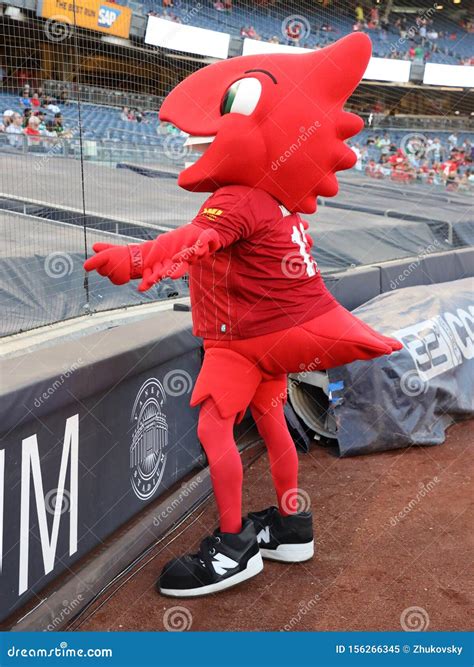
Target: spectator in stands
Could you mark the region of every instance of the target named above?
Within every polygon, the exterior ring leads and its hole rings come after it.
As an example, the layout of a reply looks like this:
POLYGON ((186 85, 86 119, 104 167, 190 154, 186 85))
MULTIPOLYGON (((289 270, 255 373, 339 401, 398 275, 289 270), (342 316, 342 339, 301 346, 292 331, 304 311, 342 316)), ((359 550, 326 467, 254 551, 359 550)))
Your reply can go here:
POLYGON ((53 102, 55 101, 50 101, 48 105, 46 106, 47 110, 54 114, 60 113, 60 108, 53 102))
POLYGON ((417 45, 415 48, 414 53, 414 61, 419 62, 423 61, 425 56, 425 54, 424 50, 421 45, 417 45))
POLYGON ((370 24, 373 28, 377 28, 379 25, 379 11, 377 6, 373 6, 370 11, 370 24))
POLYGON ((32 108, 31 107, 31 100, 29 95, 29 91, 26 89, 24 89, 20 97, 19 101, 21 108, 26 109, 32 108))
POLYGON ((458 142, 458 138, 457 133, 453 132, 449 135, 448 139, 448 143, 449 149, 450 152, 457 147, 458 142))
POLYGON ((14 115, 14 111, 10 109, 4 111, 3 116, 3 122, 0 122, 0 132, 5 132, 7 128, 12 122, 12 116, 14 115))
POLYGON ((446 160, 442 166, 442 175, 444 183, 447 189, 448 190, 452 191, 457 189, 458 165, 458 160, 454 158, 449 158, 451 159, 446 160))
POLYGON ((38 118, 38 119, 40 123, 38 128, 40 132, 44 131, 46 128, 46 120, 45 115, 43 111, 39 110, 40 111, 33 112, 33 115, 38 118))
POLYGON ((58 142, 58 135, 54 128, 54 121, 48 120, 46 123, 45 127, 41 132, 42 136, 45 137, 45 146, 50 147, 54 145, 58 142))
POLYGON ((380 150, 381 155, 388 155, 390 151, 391 141, 388 133, 384 133, 383 137, 379 138, 378 143, 376 143, 376 147, 380 150))
POLYGON ((442 161, 444 150, 441 144, 439 137, 435 137, 431 144, 428 146, 426 154, 428 159, 430 160, 430 164, 432 165, 436 163, 440 163, 442 161))
POLYGON ((472 143, 471 142, 467 137, 463 142, 461 149, 464 152, 468 159, 472 159, 472 153, 474 146, 470 144, 472 143))
POLYGON ((130 119, 129 114, 130 116, 130 112, 128 107, 126 106, 125 105, 122 109, 120 116, 120 119, 123 121, 129 121, 130 119))
POLYGON ((336 32, 335 28, 328 22, 326 22, 321 25, 321 31, 326 33, 329 32, 336 32))
POLYGON ((421 39, 421 43, 423 46, 426 40, 427 34, 426 22, 421 24, 419 30, 419 34, 421 39))
POLYGON ((54 117, 53 126, 54 130, 58 136, 64 132, 63 118, 61 112, 57 113, 55 113, 54 117))
POLYGON ((61 104, 68 105, 69 103, 69 95, 67 89, 62 89, 60 93, 59 100, 61 104))
POLYGON ((22 146, 23 141, 22 137, 23 133, 22 116, 17 112, 13 112, 11 118, 11 122, 6 129, 6 133, 9 135, 8 139, 10 146, 17 148, 22 146))
POLYGON ((46 96, 43 88, 42 87, 38 87, 40 88, 37 88, 36 92, 40 101, 40 106, 45 106, 45 104, 46 96))
POLYGON ((39 96, 37 92, 34 92, 32 95, 31 100, 31 104, 32 108, 38 108, 41 106, 41 102, 39 98, 39 96))
POLYGON ((249 25, 247 29, 247 36, 252 39, 261 39, 255 28, 251 25, 249 25))
POLYGON ((427 182, 430 171, 429 163, 428 160, 423 160, 420 165, 418 170, 418 174, 417 175, 419 180, 423 182, 427 182))
POLYGON ((23 133, 28 136, 28 146, 39 146, 39 139, 41 135, 39 128, 40 123, 39 119, 35 116, 31 115, 28 120, 28 124, 23 133))
POLYGON ((349 143, 346 145, 350 146, 350 147, 356 156, 357 160, 355 165, 355 169, 358 171, 362 171, 362 156, 360 147, 358 143, 354 144, 353 146, 349 143))
POLYGON ((32 112, 31 108, 25 108, 23 112, 23 118, 22 122, 23 124, 23 128, 26 128, 28 124, 29 119, 32 113, 32 112))
POLYGON ((356 22, 363 25, 365 23, 364 10, 361 4, 357 2, 355 9, 355 14, 356 22))

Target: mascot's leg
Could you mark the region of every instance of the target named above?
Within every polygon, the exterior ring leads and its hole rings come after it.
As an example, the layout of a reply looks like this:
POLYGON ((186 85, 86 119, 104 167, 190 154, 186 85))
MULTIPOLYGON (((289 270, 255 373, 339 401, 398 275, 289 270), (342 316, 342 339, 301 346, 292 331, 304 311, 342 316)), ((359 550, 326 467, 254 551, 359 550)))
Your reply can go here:
POLYGON ((294 443, 287 426, 283 408, 285 400, 287 379, 285 375, 277 379, 261 383, 250 405, 251 411, 259 432, 267 448, 271 471, 278 502, 279 511, 284 516, 297 512, 298 457, 294 443))
POLYGON ((287 562, 298 562, 310 559, 314 553, 314 546, 311 511, 298 511, 298 459, 295 445, 287 427, 283 408, 286 397, 286 374, 261 383, 252 400, 250 408, 259 432, 267 448, 272 476, 278 501, 278 508, 273 507, 257 512, 250 512, 249 517, 255 525, 261 555, 265 558, 287 562))
POLYGON ((206 453, 210 469, 212 483, 220 518, 220 531, 228 533, 240 533, 242 526, 241 504, 243 473, 241 460, 233 434, 235 416, 225 418, 221 417, 218 407, 212 398, 207 398, 201 406, 198 428, 198 437, 206 453))
POLYGON ((226 589, 254 576, 263 569, 262 557, 260 553, 253 521, 248 518, 242 521, 241 514, 242 479, 242 464, 233 435, 233 426, 236 420, 241 419, 251 401, 262 378, 257 366, 242 355, 223 347, 212 347, 212 343, 205 344, 205 356, 202 368, 194 389, 191 401, 192 406, 201 405, 198 434, 208 458, 213 486, 220 517, 220 528, 212 535, 203 540, 197 553, 173 559, 164 568, 158 582, 158 590, 163 594, 178 597, 200 596, 226 589))

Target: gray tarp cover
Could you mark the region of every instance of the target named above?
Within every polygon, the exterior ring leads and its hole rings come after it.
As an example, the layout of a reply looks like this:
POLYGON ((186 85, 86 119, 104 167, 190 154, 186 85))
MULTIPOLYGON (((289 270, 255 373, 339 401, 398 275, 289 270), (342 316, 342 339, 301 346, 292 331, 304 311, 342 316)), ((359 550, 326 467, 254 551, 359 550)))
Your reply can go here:
POLYGON ((356 315, 380 332, 396 337, 405 345, 402 351, 368 362, 357 362, 329 371, 333 410, 337 422, 339 447, 341 456, 391 449, 412 445, 430 445, 442 443, 445 438, 445 429, 456 419, 468 418, 474 416, 474 329, 473 278, 432 285, 411 287, 378 296, 354 311, 356 315))

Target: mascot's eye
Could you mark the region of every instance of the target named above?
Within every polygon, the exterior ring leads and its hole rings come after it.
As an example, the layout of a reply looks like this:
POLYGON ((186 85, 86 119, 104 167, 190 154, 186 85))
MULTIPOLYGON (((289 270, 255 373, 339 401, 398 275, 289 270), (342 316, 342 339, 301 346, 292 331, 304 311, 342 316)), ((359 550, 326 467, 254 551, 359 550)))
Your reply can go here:
POLYGON ((255 78, 244 78, 237 81, 230 86, 226 92, 222 101, 220 111, 222 116, 229 113, 238 113, 246 115, 252 114, 260 98, 262 86, 259 80, 255 78))

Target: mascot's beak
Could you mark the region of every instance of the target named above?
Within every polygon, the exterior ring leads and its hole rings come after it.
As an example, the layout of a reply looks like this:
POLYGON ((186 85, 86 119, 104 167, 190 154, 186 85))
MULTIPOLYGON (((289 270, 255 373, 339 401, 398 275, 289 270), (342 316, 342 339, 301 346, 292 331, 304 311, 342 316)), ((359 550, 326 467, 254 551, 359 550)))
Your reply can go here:
POLYGON ((345 37, 333 45, 313 54, 314 61, 313 78, 316 90, 323 88, 335 104, 342 106, 358 85, 367 68, 371 55, 371 41, 367 35, 360 33, 356 33, 345 37))

